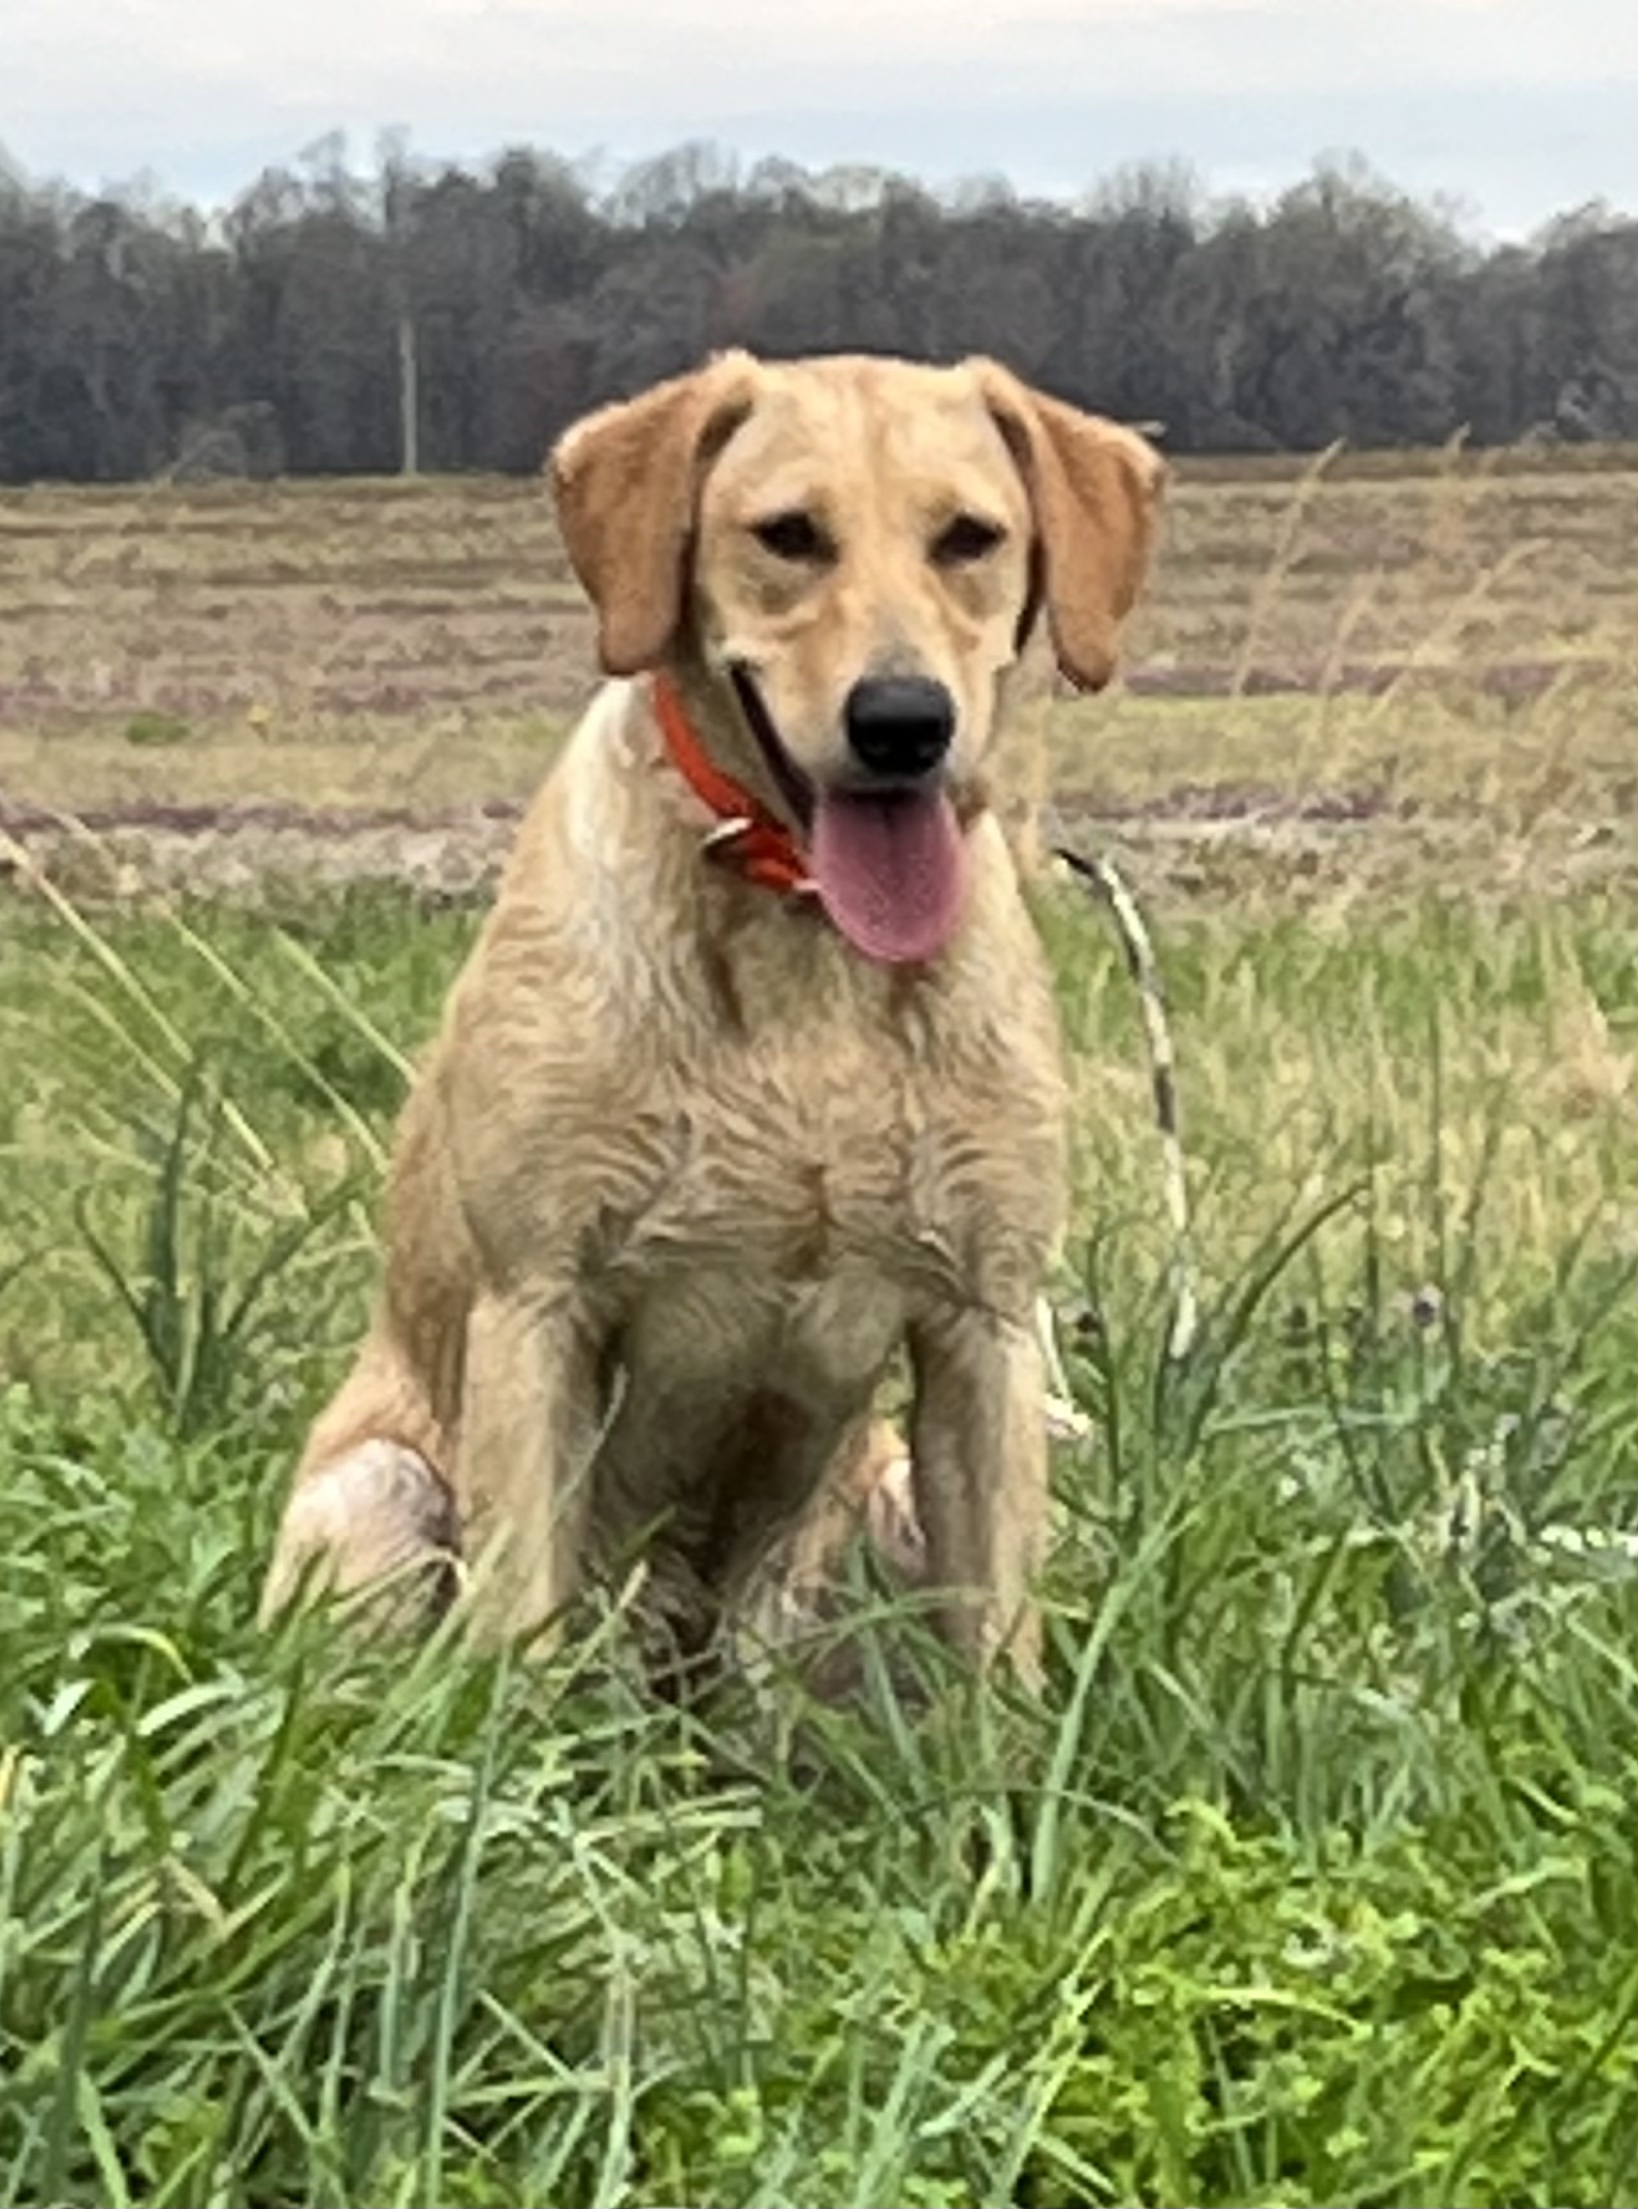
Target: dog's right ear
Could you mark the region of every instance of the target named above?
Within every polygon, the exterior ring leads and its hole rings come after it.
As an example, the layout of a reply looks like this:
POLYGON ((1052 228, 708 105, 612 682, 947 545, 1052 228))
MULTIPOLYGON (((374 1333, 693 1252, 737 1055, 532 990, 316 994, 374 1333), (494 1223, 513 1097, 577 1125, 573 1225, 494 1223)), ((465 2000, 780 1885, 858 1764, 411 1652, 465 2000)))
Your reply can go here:
POLYGON ((750 355, 736 351, 718 355, 697 372, 664 382, 633 400, 604 407, 571 426, 550 455, 549 474, 567 556, 598 613, 600 663, 609 675, 633 675, 665 660, 683 614, 688 549, 704 470, 750 409, 756 363, 750 355))

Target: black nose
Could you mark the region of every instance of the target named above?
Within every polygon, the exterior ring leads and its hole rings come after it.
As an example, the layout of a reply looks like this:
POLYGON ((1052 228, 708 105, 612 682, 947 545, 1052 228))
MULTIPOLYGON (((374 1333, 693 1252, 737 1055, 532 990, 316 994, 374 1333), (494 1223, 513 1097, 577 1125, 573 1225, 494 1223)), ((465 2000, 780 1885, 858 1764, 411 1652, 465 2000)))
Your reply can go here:
POLYGON ((947 753, 954 735, 954 705, 944 685, 924 677, 865 678, 854 685, 845 702, 845 724, 849 744, 858 761, 872 774, 888 777, 919 777, 931 771, 947 753))

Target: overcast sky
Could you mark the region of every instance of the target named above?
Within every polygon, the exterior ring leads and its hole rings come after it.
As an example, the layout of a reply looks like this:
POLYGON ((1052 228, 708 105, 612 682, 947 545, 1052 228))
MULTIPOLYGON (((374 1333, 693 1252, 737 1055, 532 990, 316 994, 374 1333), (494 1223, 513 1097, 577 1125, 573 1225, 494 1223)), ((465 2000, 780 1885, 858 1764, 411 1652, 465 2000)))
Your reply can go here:
POLYGON ((1638 213, 1638 0, 1013 0, 558 0, 0 0, 0 147, 25 174, 95 185, 148 173, 175 191, 217 202, 331 129, 345 129, 363 162, 386 127, 402 127, 418 155, 475 159, 517 142, 624 160, 704 137, 751 157, 776 152, 815 166, 854 160, 885 164, 937 182, 1000 171, 1025 191, 1074 195, 1124 162, 1180 158, 1215 189, 1265 193, 1306 173, 1317 155, 1351 150, 1418 195, 1448 194, 1478 230, 1508 236, 1595 197, 1638 213))

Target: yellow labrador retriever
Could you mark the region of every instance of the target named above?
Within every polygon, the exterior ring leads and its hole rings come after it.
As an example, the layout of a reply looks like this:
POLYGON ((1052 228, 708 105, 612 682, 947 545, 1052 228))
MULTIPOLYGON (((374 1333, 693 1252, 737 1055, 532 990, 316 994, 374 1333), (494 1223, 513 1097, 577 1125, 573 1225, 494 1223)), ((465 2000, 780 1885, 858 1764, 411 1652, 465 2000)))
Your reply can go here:
POLYGON ((878 1383, 908 1349, 913 1500, 942 1632, 981 1663, 1005 1648, 1026 1677, 1039 1656, 1030 1592, 1047 1510, 1044 1378, 1034 1307, 1066 1217, 1066 1096, 1050 982, 983 779, 1013 668, 1039 615, 1075 683, 1105 684, 1151 551, 1162 464, 1138 434, 1039 395, 989 360, 941 368, 845 356, 773 365, 736 352, 572 427, 550 462, 564 543, 595 608, 609 677, 526 818, 498 898, 405 1110, 392 1180, 385 1289, 359 1360, 312 1432, 278 1536, 263 1615, 312 1580, 350 1590, 459 1553, 477 1628, 504 1638, 538 1631, 591 1575, 644 1558, 661 1617, 695 1645, 742 1602, 776 1550, 799 1566, 827 1541, 838 1497, 864 1494, 892 1451, 871 1419, 878 1383))

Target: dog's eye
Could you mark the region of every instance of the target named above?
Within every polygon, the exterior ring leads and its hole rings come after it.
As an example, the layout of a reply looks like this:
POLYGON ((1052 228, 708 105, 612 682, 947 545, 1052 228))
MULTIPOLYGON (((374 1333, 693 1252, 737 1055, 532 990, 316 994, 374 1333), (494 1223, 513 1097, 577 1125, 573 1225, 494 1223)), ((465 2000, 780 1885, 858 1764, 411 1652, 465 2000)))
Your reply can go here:
POLYGON ((777 558, 794 563, 822 563, 834 557, 834 549, 828 537, 811 515, 798 509, 774 515, 752 525, 752 533, 762 547, 777 558))
POLYGON ((973 514, 962 513, 954 517, 938 534, 931 547, 931 558, 936 565, 943 567, 966 566, 985 559, 999 547, 1006 533, 1000 526, 973 514))

